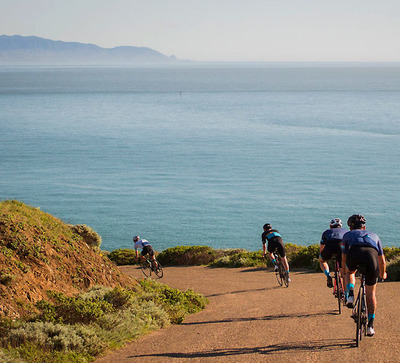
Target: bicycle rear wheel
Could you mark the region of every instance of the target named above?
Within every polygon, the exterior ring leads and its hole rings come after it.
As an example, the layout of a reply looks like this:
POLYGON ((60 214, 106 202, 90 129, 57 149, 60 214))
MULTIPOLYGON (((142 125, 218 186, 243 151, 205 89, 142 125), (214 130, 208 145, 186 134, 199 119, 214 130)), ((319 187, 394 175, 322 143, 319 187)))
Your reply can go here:
POLYGON ((360 288, 357 300, 356 321, 356 345, 358 348, 360 342, 362 338, 362 326, 361 322, 362 314, 362 289, 360 286, 360 288))
POLYGON ((163 269, 160 263, 157 260, 157 267, 153 269, 154 272, 158 278, 162 278, 163 276, 163 269))
POLYGON ((150 277, 151 275, 151 265, 149 261, 147 260, 141 262, 140 267, 143 273, 146 277, 150 277))
POLYGON ((287 288, 289 285, 289 278, 288 274, 283 265, 281 261, 281 265, 283 280, 284 284, 287 288))
POLYGON ((337 297, 339 314, 341 314, 342 310, 342 305, 344 297, 343 286, 341 277, 338 271, 335 271, 335 279, 336 297, 337 297))
POLYGON ((279 285, 282 286, 283 284, 282 272, 283 272, 282 264, 279 261, 278 263, 278 269, 275 273, 276 277, 277 280, 279 285))

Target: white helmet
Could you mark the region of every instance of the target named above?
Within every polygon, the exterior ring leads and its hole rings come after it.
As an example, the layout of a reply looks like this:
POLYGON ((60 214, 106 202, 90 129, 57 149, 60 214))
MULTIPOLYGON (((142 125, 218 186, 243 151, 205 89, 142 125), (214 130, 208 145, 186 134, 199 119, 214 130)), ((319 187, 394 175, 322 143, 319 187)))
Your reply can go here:
POLYGON ((140 240, 140 237, 138 236, 134 236, 133 238, 133 242, 136 242, 140 240))
POLYGON ((333 218, 335 219, 331 219, 330 223, 330 227, 342 227, 343 223, 342 222, 339 218, 333 218))

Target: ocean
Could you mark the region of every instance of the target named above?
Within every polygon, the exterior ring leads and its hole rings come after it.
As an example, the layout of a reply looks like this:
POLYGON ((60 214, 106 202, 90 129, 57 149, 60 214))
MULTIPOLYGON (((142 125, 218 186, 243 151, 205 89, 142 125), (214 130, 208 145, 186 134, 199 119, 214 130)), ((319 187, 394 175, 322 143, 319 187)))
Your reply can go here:
POLYGON ((134 234, 148 239, 157 251, 179 245, 207 245, 217 248, 261 249, 262 225, 267 222, 280 231, 285 242, 307 245, 318 243, 331 218, 338 217, 344 221, 355 212, 366 216, 367 228, 379 234, 384 246, 400 246, 396 223, 400 220, 399 167, 400 145, 400 64, 334 64, 188 63, 170 66, 120 67, 0 67, 0 200, 16 199, 41 209, 71 224, 87 224, 102 236, 102 249, 131 248, 134 234))

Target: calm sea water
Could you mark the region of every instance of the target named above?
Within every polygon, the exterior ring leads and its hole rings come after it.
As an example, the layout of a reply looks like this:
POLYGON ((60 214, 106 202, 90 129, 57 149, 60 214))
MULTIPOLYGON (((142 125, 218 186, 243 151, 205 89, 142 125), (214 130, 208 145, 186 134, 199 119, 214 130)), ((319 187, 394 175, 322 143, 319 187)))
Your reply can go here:
POLYGON ((345 220, 353 213, 365 214, 368 228, 378 233, 386 246, 400 246, 398 226, 400 219, 399 197, 400 115, 400 65, 222 64, 196 64, 183 66, 128 68, 0 68, 0 200, 16 199, 40 208, 69 223, 90 225, 102 236, 104 250, 131 247, 132 236, 137 234, 149 240, 158 251, 172 246, 203 244, 218 248, 261 249, 262 224, 268 222, 279 229, 285 241, 304 245, 315 244, 333 216, 345 220))

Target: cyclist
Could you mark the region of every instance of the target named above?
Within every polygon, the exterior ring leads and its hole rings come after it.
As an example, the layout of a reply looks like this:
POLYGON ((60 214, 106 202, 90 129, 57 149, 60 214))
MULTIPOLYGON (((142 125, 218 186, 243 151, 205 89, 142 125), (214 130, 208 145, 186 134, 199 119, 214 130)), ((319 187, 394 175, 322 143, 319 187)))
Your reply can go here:
MULTIPOLYGON (((332 277, 330 274, 328 262, 333 256, 337 256, 340 266, 341 264, 341 249, 340 245, 342 241, 343 235, 349 230, 342 228, 342 222, 339 218, 335 218, 330 221, 330 228, 324 231, 321 238, 320 245, 320 251, 319 260, 321 269, 327 277, 327 284, 328 288, 333 288, 333 282, 332 277)), ((344 275, 342 269, 342 277, 344 275)))
MULTIPOLYGON (((272 229, 271 224, 268 223, 263 226, 264 233, 263 231, 262 235, 263 253, 263 257, 266 257, 266 253, 268 249, 270 259, 273 263, 275 272, 278 269, 277 262, 274 257, 273 252, 277 249, 279 255, 282 259, 283 265, 286 270, 289 277, 289 267, 286 256, 285 248, 283 242, 282 237, 277 229, 272 229), (266 246, 267 240, 268 242, 268 246, 266 246)), ((292 281, 288 277, 288 282, 292 281)))
POLYGON ((367 336, 373 336, 375 332, 373 327, 377 302, 376 297, 376 284, 378 276, 383 279, 386 279, 386 263, 380 239, 375 233, 366 230, 365 224, 367 219, 361 215, 355 214, 350 216, 347 223, 351 230, 343 236, 343 257, 342 255, 343 268, 347 267, 349 284, 348 285, 349 293, 347 301, 347 307, 353 308, 354 302, 354 295, 355 275, 358 265, 365 265, 366 269, 365 274, 366 296, 368 312, 367 336))
POLYGON ((155 256, 154 250, 150 244, 146 239, 142 239, 138 236, 134 236, 133 239, 136 256, 137 257, 135 258, 139 260, 139 249, 143 249, 142 250, 140 254, 140 258, 144 259, 147 254, 151 257, 152 260, 155 267, 157 267, 157 262, 155 256))

